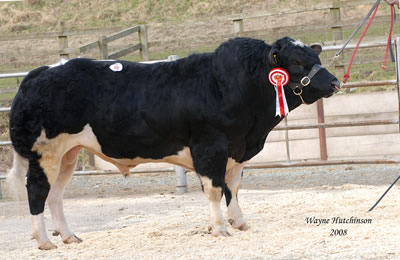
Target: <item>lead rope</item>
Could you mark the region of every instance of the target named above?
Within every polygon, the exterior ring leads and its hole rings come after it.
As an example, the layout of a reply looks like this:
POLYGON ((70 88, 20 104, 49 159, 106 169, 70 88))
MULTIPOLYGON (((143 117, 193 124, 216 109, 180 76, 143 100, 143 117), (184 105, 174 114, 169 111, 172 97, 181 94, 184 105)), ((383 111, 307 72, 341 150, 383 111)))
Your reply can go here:
POLYGON ((369 210, 369 212, 373 210, 383 198, 389 191, 400 178, 400 176, 397 177, 397 178, 389 187, 378 200, 369 210))
POLYGON ((346 46, 347 46, 350 41, 361 28, 365 23, 368 19, 372 13, 377 7, 380 3, 381 0, 377 0, 376 2, 370 10, 367 15, 363 20, 353 32, 348 39, 344 44, 340 50, 336 53, 336 57, 340 56, 340 55, 344 50, 346 46))
MULTIPOLYGON (((345 49, 345 48, 351 40, 366 22, 373 12, 374 12, 374 17, 376 12, 378 6, 379 6, 381 0, 377 0, 373 6, 369 11, 367 15, 363 20, 357 27, 349 37, 338 52, 334 56, 326 67, 330 67, 336 59, 338 59, 341 54, 345 49), (375 9, 375 13, 374 11, 375 9)), ((347 80, 343 80, 343 84, 348 80, 346 79, 347 80)), ((352 60, 349 66, 350 68, 351 66, 352 60)), ((349 71, 348 69, 347 73, 347 75, 349 71)), ((369 27, 369 26, 370 25, 366 26, 369 27)), ((368 28, 365 29, 368 30, 368 28)))
MULTIPOLYGON (((375 17, 377 11, 379 7, 381 0, 377 0, 367 15, 350 36, 339 51, 336 54, 333 58, 329 66, 332 64, 335 59, 337 59, 344 50, 347 45, 372 14, 372 16, 369 21, 360 38, 354 50, 351 58, 345 75, 342 81, 344 85, 350 77, 350 70, 356 53, 363 38, 368 30, 370 25, 375 17)), ((391 47, 391 39, 395 17, 394 5, 390 5, 391 11, 391 23, 386 48, 385 57, 381 67, 385 71, 387 67, 388 54, 390 50, 391 60, 394 62, 394 56, 393 51, 391 47)))
POLYGON ((343 80, 343 84, 345 84, 350 77, 349 73, 356 53, 361 42, 374 18, 379 7, 380 1, 381 0, 378 0, 375 8, 371 17, 362 34, 354 50, 348 66, 346 74, 344 76, 343 80))

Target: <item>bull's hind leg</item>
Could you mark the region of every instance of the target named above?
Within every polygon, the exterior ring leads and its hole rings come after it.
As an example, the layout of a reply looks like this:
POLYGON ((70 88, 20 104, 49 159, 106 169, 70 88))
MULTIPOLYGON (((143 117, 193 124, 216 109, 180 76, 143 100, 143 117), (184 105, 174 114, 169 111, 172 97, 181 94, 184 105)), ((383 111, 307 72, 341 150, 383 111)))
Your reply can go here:
POLYGON ((205 194, 206 194, 209 201, 210 218, 209 219, 209 230, 213 236, 230 236, 225 226, 220 204, 225 184, 224 178, 226 169, 227 159, 227 145, 224 138, 218 138, 218 133, 213 132, 209 133, 201 133, 202 135, 192 140, 191 151, 194 167, 196 171, 200 176, 205 194))
POLYGON ((39 163, 39 160, 37 158, 29 160, 29 167, 27 177, 27 186, 28 199, 32 222, 32 228, 33 230, 32 237, 37 240, 39 249, 47 250, 56 248, 56 246, 51 243, 47 235, 46 230, 43 212, 44 212, 45 202, 48 195, 50 189, 50 185, 47 177, 39 163))
POLYGON ((59 173, 57 178, 55 182, 51 187, 47 201, 49 206, 55 230, 53 235, 60 235, 63 242, 67 244, 72 243, 79 243, 83 241, 73 234, 70 230, 68 226, 64 215, 63 206, 63 196, 65 187, 69 182, 73 174, 74 168, 75 170, 77 160, 77 156, 82 147, 75 147, 66 153, 63 157, 61 164, 59 173))
POLYGON ((240 185, 242 174, 243 165, 239 164, 230 169, 227 173, 225 177, 226 186, 224 191, 226 200, 228 216, 228 221, 232 226, 234 228, 244 231, 248 230, 249 228, 242 215, 241 210, 238 203, 238 192, 240 185))

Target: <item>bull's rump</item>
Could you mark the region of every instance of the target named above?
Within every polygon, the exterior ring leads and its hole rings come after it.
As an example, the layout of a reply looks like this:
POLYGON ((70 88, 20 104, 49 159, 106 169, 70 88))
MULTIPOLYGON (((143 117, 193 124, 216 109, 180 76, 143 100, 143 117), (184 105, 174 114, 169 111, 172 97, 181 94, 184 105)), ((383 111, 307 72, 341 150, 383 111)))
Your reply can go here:
POLYGON ((195 72, 192 77, 183 73, 181 68, 177 69, 176 64, 164 63, 147 65, 130 62, 119 61, 123 66, 122 71, 116 72, 108 68, 116 61, 96 61, 85 59, 74 59, 62 66, 47 69, 33 75, 28 75, 22 84, 12 106, 12 111, 10 116, 11 138, 16 151, 23 155, 30 152, 36 140, 44 129, 47 138, 54 138, 62 134, 77 134, 82 132, 85 126, 90 126, 101 148, 101 152, 111 158, 143 158, 160 159, 170 155, 176 154, 189 144, 189 139, 192 128, 201 124, 211 115, 219 114, 211 109, 217 108, 215 97, 206 92, 208 78, 207 73, 195 72), (199 90, 199 84, 195 84, 203 74, 204 76, 201 80, 204 87, 199 90), (180 71, 177 75, 176 70, 180 71))

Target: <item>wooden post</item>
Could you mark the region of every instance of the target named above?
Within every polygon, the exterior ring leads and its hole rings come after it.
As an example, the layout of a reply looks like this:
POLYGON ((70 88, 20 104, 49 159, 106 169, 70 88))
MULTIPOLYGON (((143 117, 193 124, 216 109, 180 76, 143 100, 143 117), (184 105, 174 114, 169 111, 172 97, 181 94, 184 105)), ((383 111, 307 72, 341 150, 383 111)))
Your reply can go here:
POLYGON ((108 48, 105 36, 100 36, 99 39, 98 44, 99 49, 99 53, 100 59, 108 59, 108 48))
POLYGON ((149 61, 148 41, 147 28, 147 26, 145 25, 140 25, 140 29, 138 33, 139 41, 141 45, 140 53, 140 57, 142 61, 149 61))
POLYGON ((70 54, 66 53, 65 49, 68 48, 68 40, 67 36, 64 35, 65 28, 64 27, 64 22, 61 21, 59 25, 60 31, 60 33, 58 37, 59 47, 60 59, 69 59, 69 55, 70 54))
POLYGON ((89 151, 88 152, 88 162, 91 167, 94 167, 95 165, 95 158, 93 153, 89 151))
POLYGON ((233 20, 234 30, 234 32, 236 36, 240 36, 244 31, 244 27, 243 20, 242 18, 237 18, 233 20))
MULTIPOLYGON (((322 161, 326 161, 327 159, 327 152, 326 133, 325 128, 319 128, 319 132, 320 152, 320 158, 322 161)), ((320 98, 317 102, 318 122, 319 123, 325 123, 324 113, 323 100, 321 99, 320 98)))
MULTIPOLYGON (((332 0, 332 6, 330 9, 331 23, 331 29, 334 42, 335 41, 339 41, 343 40, 343 33, 341 21, 341 12, 339 4, 339 0, 332 0)), ((334 60, 335 73, 337 77, 341 77, 345 74, 344 59, 344 52, 339 58, 334 60)))
MULTIPOLYGON (((285 134, 286 151, 287 158, 287 162, 289 162, 289 164, 291 160, 290 155, 289 138, 289 131, 286 129, 285 134)), ((287 127, 288 125, 288 121, 286 116, 285 118, 285 126, 287 127)))

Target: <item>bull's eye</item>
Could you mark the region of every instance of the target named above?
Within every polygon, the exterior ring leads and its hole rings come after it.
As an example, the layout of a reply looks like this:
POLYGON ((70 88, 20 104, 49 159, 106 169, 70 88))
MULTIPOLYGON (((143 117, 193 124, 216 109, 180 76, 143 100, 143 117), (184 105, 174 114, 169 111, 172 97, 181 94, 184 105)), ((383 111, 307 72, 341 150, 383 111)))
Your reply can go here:
POLYGON ((303 65, 300 61, 296 60, 292 60, 291 67, 290 65, 290 70, 291 74, 297 75, 301 75, 304 74, 304 69, 303 65))
POLYGON ((295 60, 293 60, 293 64, 296 65, 300 66, 303 64, 299 61, 295 60))

